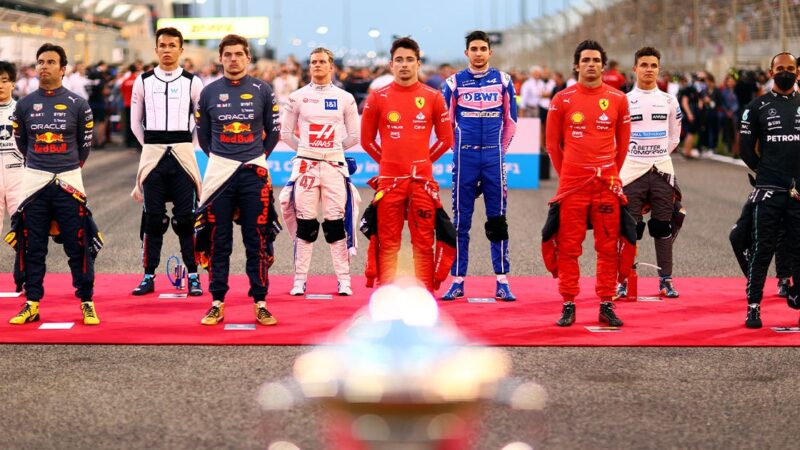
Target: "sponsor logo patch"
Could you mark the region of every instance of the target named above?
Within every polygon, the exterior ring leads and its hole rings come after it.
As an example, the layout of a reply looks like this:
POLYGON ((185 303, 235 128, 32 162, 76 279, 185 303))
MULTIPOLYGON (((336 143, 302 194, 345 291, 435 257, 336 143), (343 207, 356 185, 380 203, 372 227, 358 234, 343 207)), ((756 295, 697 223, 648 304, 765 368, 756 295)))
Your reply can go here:
POLYGON ((57 104, 53 107, 57 110, 58 110, 62 111, 67 109, 67 106, 63 104, 57 104))
POLYGON ((459 88, 458 105, 462 107, 481 111, 501 107, 503 102, 502 95, 502 85, 492 85, 483 87, 467 88, 459 88))
POLYGON ((326 110, 338 110, 338 99, 325 99, 324 102, 325 107, 323 108, 326 110))
POLYGON ((387 120, 391 123, 396 123, 400 122, 401 118, 400 113, 396 111, 390 111, 387 115, 387 120))
POLYGON ((333 148, 335 137, 335 126, 332 124, 309 124, 309 146, 313 148, 319 148, 328 149, 333 148))
POLYGON ((245 93, 240 95, 240 99, 244 100, 248 100, 253 98, 253 95, 248 93, 245 93))

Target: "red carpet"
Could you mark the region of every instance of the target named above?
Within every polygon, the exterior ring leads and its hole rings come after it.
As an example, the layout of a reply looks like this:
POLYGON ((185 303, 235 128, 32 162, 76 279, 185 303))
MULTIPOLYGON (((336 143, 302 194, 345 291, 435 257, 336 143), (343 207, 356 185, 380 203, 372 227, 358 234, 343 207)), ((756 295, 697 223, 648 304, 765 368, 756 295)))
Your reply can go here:
MULTIPOLYGON (((798 312, 788 309, 784 299, 771 295, 765 299, 762 314, 764 329, 748 330, 743 325, 746 309, 744 295, 745 280, 740 278, 679 278, 675 281, 682 298, 660 302, 622 302, 617 304, 617 313, 626 323, 620 331, 591 332, 585 327, 601 325, 597 322, 598 300, 593 296, 595 280, 588 278, 581 281, 582 294, 577 299, 577 322, 570 328, 559 328, 553 324, 561 312, 555 279, 542 277, 513 277, 512 286, 519 300, 513 303, 470 304, 463 300, 440 304, 443 311, 453 318, 463 333, 473 340, 492 345, 519 346, 800 346, 800 332, 777 332, 771 327, 798 327, 798 312)), ((293 345, 319 343, 328 332, 366 304, 370 290, 363 287, 363 277, 354 277, 355 296, 347 298, 334 295, 332 300, 310 300, 287 295, 291 285, 290 276, 272 276, 268 308, 280 322, 274 327, 258 327, 254 330, 224 330, 225 324, 254 324, 252 301, 246 297, 247 281, 245 276, 232 276, 232 291, 227 296, 224 325, 209 327, 198 324, 210 304, 210 295, 187 299, 158 299, 158 293, 174 293, 161 274, 157 280, 157 293, 142 298, 129 295, 131 289, 141 279, 139 275, 102 274, 97 277, 95 302, 102 324, 95 327, 83 326, 77 299, 73 297, 69 274, 53 273, 46 276, 46 296, 41 305, 42 321, 21 326, 10 325, 6 321, 19 310, 23 298, 0 298, 0 343, 125 344, 293 345), (40 325, 53 322, 76 322, 70 330, 40 330, 40 325)), ((491 295, 494 285, 494 277, 468 278, 467 294, 476 297, 491 295)), ((312 277, 308 293, 329 294, 335 292, 335 277, 312 277)), ((655 279, 639 279, 640 296, 655 295, 657 283, 655 279)), ((0 291, 10 290, 12 285, 9 273, 0 276, 0 291)), ((771 278, 765 290, 771 294, 775 291, 771 278)), ((203 276, 204 288, 208 280, 203 276)))

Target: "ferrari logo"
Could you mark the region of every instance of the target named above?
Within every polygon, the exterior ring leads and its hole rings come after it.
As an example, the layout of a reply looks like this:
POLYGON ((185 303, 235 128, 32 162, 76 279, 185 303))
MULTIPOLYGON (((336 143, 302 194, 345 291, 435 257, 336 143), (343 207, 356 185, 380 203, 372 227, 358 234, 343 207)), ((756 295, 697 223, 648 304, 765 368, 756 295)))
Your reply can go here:
POLYGON ((415 99, 415 103, 418 108, 421 109, 423 108, 425 104, 425 100, 424 97, 416 97, 415 99))
POLYGON ((599 105, 602 111, 604 111, 608 109, 609 105, 609 100, 605 98, 599 100, 599 105))

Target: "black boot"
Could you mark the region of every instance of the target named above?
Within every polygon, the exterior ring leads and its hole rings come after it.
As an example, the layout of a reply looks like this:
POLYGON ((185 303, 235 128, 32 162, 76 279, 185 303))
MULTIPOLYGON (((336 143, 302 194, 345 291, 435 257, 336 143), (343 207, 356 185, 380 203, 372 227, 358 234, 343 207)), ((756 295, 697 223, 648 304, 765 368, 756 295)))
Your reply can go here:
POLYGON ((623 321, 617 317, 614 311, 615 305, 611 302, 601 302, 600 304, 599 321, 613 327, 620 327, 623 325, 623 321))
POLYGON ((565 302, 562 307, 562 314, 560 319, 555 323, 559 326, 564 327, 571 326, 575 322, 576 312, 575 302, 565 302))
POLYGON ((760 315, 760 304, 749 304, 745 324, 746 328, 758 329, 762 327, 762 321, 760 315))

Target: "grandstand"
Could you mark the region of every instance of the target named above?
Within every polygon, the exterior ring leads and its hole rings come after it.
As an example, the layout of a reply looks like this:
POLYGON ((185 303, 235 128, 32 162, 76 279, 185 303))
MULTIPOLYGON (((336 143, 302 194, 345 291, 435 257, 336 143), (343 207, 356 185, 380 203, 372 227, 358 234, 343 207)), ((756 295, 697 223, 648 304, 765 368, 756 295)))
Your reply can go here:
POLYGON ((545 64, 560 70, 568 70, 571 66, 572 51, 577 43, 588 38, 598 40, 606 49, 610 58, 618 60, 624 66, 629 65, 636 49, 644 45, 652 45, 661 49, 666 64, 670 70, 693 70, 704 69, 719 75, 730 67, 745 68, 766 67, 772 55, 782 50, 797 52, 800 48, 800 11, 797 0, 654 0, 650 1, 630 0, 583 0, 565 3, 559 12, 538 18, 506 30, 503 43, 495 52, 502 66, 524 68, 534 64, 545 64))

